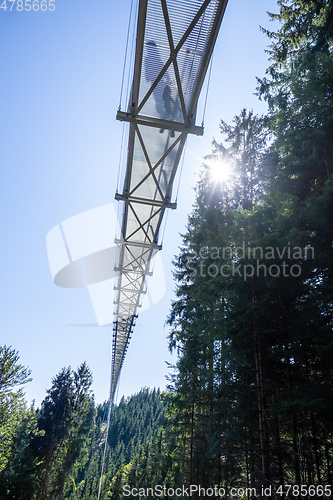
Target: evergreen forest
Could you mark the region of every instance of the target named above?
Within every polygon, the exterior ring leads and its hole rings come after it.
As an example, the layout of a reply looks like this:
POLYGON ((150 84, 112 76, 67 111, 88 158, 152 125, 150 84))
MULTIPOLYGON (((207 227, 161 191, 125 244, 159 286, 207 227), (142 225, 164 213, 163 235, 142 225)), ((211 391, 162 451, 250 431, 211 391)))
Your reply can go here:
POLYGON ((22 387, 32 379, 29 369, 21 364, 15 347, 0 347, 0 500, 97 499, 104 451, 105 459, 100 494, 101 500, 133 498, 187 498, 186 486, 199 484, 205 491, 192 491, 192 498, 316 498, 332 498, 333 452, 333 144, 333 4, 331 0, 278 0, 278 14, 268 14, 275 21, 276 31, 265 31, 270 62, 265 75, 257 80, 256 95, 268 105, 267 114, 259 116, 249 109, 236 110, 232 124, 220 120, 221 139, 212 141, 212 150, 204 159, 196 192, 196 199, 174 263, 176 294, 167 319, 170 350, 175 353, 175 365, 169 367, 167 390, 145 389, 117 404, 107 433, 107 403, 96 405, 91 390, 92 374, 85 362, 75 370, 64 368, 56 375, 40 408, 27 407, 22 387), (147 494, 147 489, 161 484, 167 489, 160 495, 147 494), (129 495, 126 485, 137 489, 129 495))

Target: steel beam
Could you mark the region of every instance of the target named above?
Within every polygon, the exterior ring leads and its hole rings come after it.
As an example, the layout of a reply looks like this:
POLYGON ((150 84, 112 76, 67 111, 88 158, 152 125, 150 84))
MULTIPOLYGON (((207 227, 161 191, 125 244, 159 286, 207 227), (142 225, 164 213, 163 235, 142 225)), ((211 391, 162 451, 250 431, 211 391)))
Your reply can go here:
POLYGON ((215 18, 214 23, 211 30, 209 39, 207 45, 205 54, 203 58, 203 63, 199 74, 197 80, 195 89, 192 98, 191 104, 189 110, 189 115, 190 117, 195 115, 195 113, 199 97, 202 87, 207 71, 215 44, 216 40, 222 20, 224 15, 228 0, 220 0, 215 18))
POLYGON ((119 267, 115 266, 114 269, 117 272, 123 272, 127 274, 127 273, 132 274, 139 274, 143 276, 152 276, 153 274, 152 272, 144 270, 145 271, 133 270, 129 270, 119 267))
POLYGON ((177 203, 174 202, 162 201, 150 199, 138 197, 120 194, 121 193, 116 193, 115 195, 115 199, 119 201, 122 201, 130 203, 137 203, 146 205, 153 206, 168 208, 173 210, 177 208, 177 203))
POLYGON ((162 245, 158 245, 154 243, 147 243, 135 241, 121 239, 115 238, 114 242, 118 245, 132 246, 149 249, 158 250, 158 251, 162 249, 162 245))
POLYGON ((159 118, 142 115, 135 115, 131 113, 125 112, 118 110, 116 116, 116 120, 128 122, 139 125, 143 125, 161 129, 171 130, 188 134, 192 134, 198 136, 202 136, 204 132, 203 126, 187 125, 183 123, 166 120, 159 118))

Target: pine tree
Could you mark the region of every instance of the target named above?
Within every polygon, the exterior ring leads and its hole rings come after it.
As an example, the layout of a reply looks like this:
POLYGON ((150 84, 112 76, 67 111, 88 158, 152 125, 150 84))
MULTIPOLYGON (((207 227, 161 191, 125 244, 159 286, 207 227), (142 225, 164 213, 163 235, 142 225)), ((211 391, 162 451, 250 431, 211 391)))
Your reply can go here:
POLYGON ((80 455, 81 450, 84 445, 91 426, 94 408, 93 400, 88 392, 92 382, 92 376, 88 366, 84 363, 73 373, 70 367, 62 369, 52 381, 52 386, 47 392, 47 397, 42 401, 41 409, 37 412, 38 428, 42 433, 33 440, 31 446, 39 460, 38 474, 39 484, 36 496, 37 500, 51 498, 56 494, 59 499, 63 499, 66 477, 80 455))

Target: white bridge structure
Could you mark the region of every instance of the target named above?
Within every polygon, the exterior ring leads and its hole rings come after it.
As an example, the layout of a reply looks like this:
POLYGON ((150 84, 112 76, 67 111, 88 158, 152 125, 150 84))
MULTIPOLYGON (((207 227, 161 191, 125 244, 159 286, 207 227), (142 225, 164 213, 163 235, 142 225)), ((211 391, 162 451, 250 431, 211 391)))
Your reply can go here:
POLYGON ((113 324, 112 361, 108 423, 113 409, 115 393, 124 359, 147 285, 147 276, 152 275, 152 260, 161 247, 161 226, 166 210, 176 208, 176 203, 171 200, 174 180, 188 134, 203 135, 203 126, 195 126, 197 105, 228 0, 138 0, 138 9, 134 67, 130 76, 132 84, 127 111, 117 111, 117 119, 129 123, 127 159, 122 191, 116 193, 115 197, 121 205, 121 224, 117 231, 117 217, 111 204, 81 213, 64 221, 51 229, 46 238, 50 269, 55 284, 64 287, 87 287, 99 325, 113 324))
POLYGON ((203 127, 195 125, 197 104, 228 0, 139 0, 133 82, 127 111, 118 110, 117 119, 129 123, 128 153, 123 191, 114 196, 122 205, 121 237, 115 240, 119 248, 115 270, 117 274, 115 290, 110 403, 112 407, 121 370, 143 296, 146 292, 146 277, 151 274, 151 260, 161 248, 160 235, 161 225, 166 209, 176 209, 176 203, 172 202, 172 191, 174 179, 188 134, 203 135, 203 127))

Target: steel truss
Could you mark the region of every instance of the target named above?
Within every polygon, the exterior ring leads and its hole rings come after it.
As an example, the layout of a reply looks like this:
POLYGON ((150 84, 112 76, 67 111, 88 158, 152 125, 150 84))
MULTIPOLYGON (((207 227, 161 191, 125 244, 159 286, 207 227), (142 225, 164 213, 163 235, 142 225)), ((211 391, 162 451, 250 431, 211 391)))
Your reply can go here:
POLYGON ((158 241, 162 221, 166 209, 176 209, 176 203, 171 201, 173 183, 188 133, 202 136, 204 127, 194 126, 197 103, 226 6, 228 0, 139 0, 136 48, 132 90, 127 112, 118 111, 117 120, 129 122, 128 157, 123 191, 115 196, 123 205, 121 236, 116 241, 119 248, 119 258, 115 269, 118 273, 115 303, 115 318, 113 330, 112 374, 110 399, 113 400, 121 369, 140 305, 142 295, 146 293, 145 285, 147 276, 151 275, 151 261, 161 247, 158 241))

